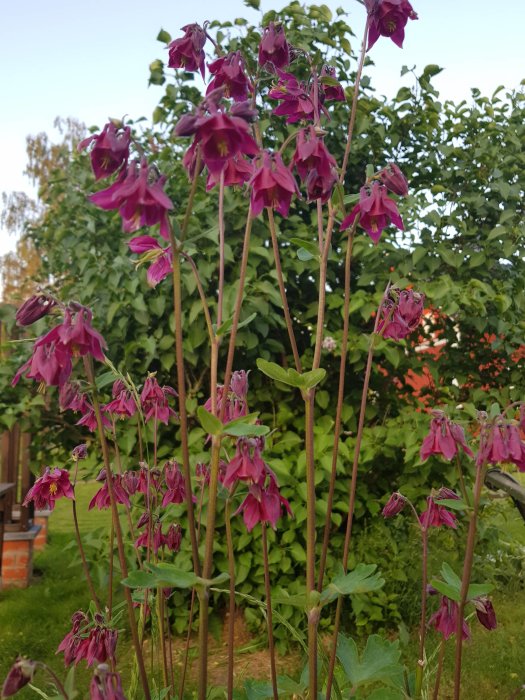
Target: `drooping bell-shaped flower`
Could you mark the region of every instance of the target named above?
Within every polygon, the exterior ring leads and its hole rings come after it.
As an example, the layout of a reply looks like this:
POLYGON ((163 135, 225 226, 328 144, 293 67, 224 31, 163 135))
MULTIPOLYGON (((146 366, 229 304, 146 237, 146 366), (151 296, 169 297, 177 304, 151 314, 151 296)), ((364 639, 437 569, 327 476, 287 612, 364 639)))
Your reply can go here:
POLYGON ((164 279, 172 272, 172 262, 173 258, 171 244, 163 248, 156 239, 150 236, 138 236, 127 242, 131 252, 141 255, 141 257, 136 263, 137 267, 141 264, 149 264, 147 272, 147 281, 149 286, 153 288, 164 279))
POLYGON ((91 162, 94 174, 97 180, 107 177, 116 172, 126 163, 129 156, 129 149, 131 137, 131 131, 129 127, 119 128, 112 122, 108 122, 103 128, 102 133, 92 135, 81 141, 77 147, 79 151, 86 149, 93 143, 90 153, 91 162))
POLYGON ((338 180, 337 165, 334 157, 329 152, 322 139, 318 137, 313 126, 299 131, 296 141, 296 148, 292 159, 292 163, 302 181, 306 183, 309 201, 320 198, 325 203, 331 195, 333 187, 338 180))
POLYGON ((427 510, 423 511, 419 517, 420 522, 423 528, 444 526, 456 529, 457 527, 457 520, 455 515, 444 507, 435 502, 435 497, 429 496, 427 499, 427 510))
POLYGON ((271 208, 277 211, 284 217, 288 216, 289 209, 293 194, 299 195, 299 191, 295 180, 289 169, 285 166, 279 153, 264 152, 262 163, 257 169, 251 180, 252 191, 251 196, 251 208, 253 217, 259 215, 265 207, 271 208))
POLYGON ((155 168, 150 167, 144 157, 139 164, 136 160, 123 169, 116 182, 106 189, 89 196, 90 201, 100 208, 106 210, 118 209, 123 221, 123 232, 132 233, 144 226, 153 226, 160 223, 160 233, 163 238, 169 240, 169 225, 167 212, 173 208, 173 204, 163 189, 167 177, 158 174, 155 168))
POLYGON ((271 21, 268 26, 264 28, 260 44, 259 43, 258 61, 260 66, 268 70, 281 69, 289 65, 290 61, 290 55, 289 46, 282 25, 277 25, 271 21))
POLYGON ((165 463, 163 471, 165 483, 167 488, 162 500, 162 507, 166 507, 169 503, 179 504, 184 502, 186 493, 184 479, 178 464, 174 459, 165 463))
POLYGON ((369 26, 367 51, 369 51, 381 35, 390 38, 398 46, 402 48, 404 37, 404 32, 408 19, 414 20, 419 19, 408 0, 365 0, 365 5, 367 9, 369 26))
POLYGON ((99 664, 92 678, 90 685, 90 700, 126 700, 122 685, 120 674, 116 672, 110 672, 110 667, 106 664, 99 664))
POLYGON ((173 68, 180 68, 186 71, 191 72, 200 71, 203 78, 205 73, 205 57, 204 46, 206 42, 206 31, 199 25, 194 23, 183 26, 182 29, 184 36, 174 40, 168 45, 169 55, 168 67, 173 68))
POLYGON ((303 83, 298 81, 294 75, 278 70, 279 81, 268 93, 269 98, 281 101, 280 103, 272 112, 277 116, 287 116, 286 123, 291 124, 295 123, 301 120, 313 120, 315 113, 314 102, 309 88, 303 83))
POLYGON ((248 494, 237 510, 236 514, 242 512, 245 525, 248 531, 252 531, 256 524, 260 522, 271 525, 274 530, 278 520, 282 514, 283 507, 289 516, 293 517, 292 511, 288 502, 280 493, 277 481, 272 473, 270 476, 269 485, 264 486, 264 478, 261 484, 254 484, 250 485, 248 494))
POLYGON ((250 483, 259 483, 266 473, 266 467, 260 452, 259 443, 255 440, 247 438, 242 438, 237 441, 236 453, 228 465, 226 474, 223 483, 225 487, 231 488, 236 481, 244 481, 250 483))
POLYGON ((154 419, 167 425, 170 417, 177 415, 173 409, 168 405, 168 396, 177 396, 176 390, 169 386, 160 386, 153 373, 146 378, 140 397, 141 404, 144 415, 145 422, 154 419))
POLYGON ((343 231, 349 228, 353 223, 359 213, 359 225, 365 229, 375 244, 378 243, 383 229, 390 223, 394 224, 399 230, 404 230, 404 225, 395 202, 388 197, 387 188, 376 181, 368 185, 363 186, 360 191, 360 198, 358 203, 344 220, 341 225, 341 230, 343 231))
POLYGON ((112 389, 112 394, 113 400, 102 406, 101 405, 101 410, 106 413, 113 415, 119 418, 127 418, 131 417, 135 414, 137 409, 135 401, 131 393, 120 379, 114 382, 112 389))
POLYGON ((63 497, 75 499, 73 487, 70 482, 69 472, 63 469, 46 467, 44 474, 36 480, 36 482, 28 492, 22 505, 26 506, 30 501, 34 501, 35 507, 38 510, 48 509, 53 510, 55 506, 55 501, 63 497))
POLYGON ((467 444, 463 428, 449 419, 443 411, 435 409, 431 412, 433 417, 430 426, 430 431, 423 441, 420 452, 420 456, 422 460, 426 460, 432 454, 440 455, 450 461, 458 452, 460 447, 469 457, 473 458, 473 454, 467 444))
MULTIPOLYGON (((96 492, 89 503, 88 511, 96 507, 100 510, 106 509, 111 506, 111 502, 107 480, 107 474, 104 468, 98 475, 97 480, 104 482, 103 486, 96 492)), ((122 476, 119 474, 113 474, 112 479, 113 493, 117 504, 122 504, 129 508, 131 504, 127 493, 122 482, 122 476)))
MULTIPOLYGON (((437 631, 441 633, 445 640, 447 640, 456 633, 457 623, 459 611, 458 603, 445 596, 442 596, 440 606, 436 612, 429 620, 429 625, 433 626, 437 631)), ((470 639, 470 631, 467 623, 464 619, 462 622, 462 640, 470 639)))
POLYGON ((234 51, 218 58, 208 65, 209 70, 213 77, 208 86, 207 90, 207 94, 216 89, 223 87, 225 98, 231 98, 235 101, 240 102, 246 101, 253 90, 253 86, 246 74, 246 68, 244 59, 240 51, 234 51))

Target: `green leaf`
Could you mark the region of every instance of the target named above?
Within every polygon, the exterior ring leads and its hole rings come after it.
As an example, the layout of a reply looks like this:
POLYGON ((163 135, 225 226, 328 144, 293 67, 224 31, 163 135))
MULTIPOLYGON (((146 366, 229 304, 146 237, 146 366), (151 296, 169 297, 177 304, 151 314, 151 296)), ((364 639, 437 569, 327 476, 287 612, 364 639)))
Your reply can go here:
POLYGON ((297 255, 298 259, 304 262, 307 262, 315 258, 308 250, 307 251, 304 247, 300 247, 297 251, 297 255))
POLYGON ((294 237, 289 240, 296 245, 301 249, 301 248, 305 250, 310 254, 311 258, 319 258, 320 254, 319 248, 317 244, 311 241, 306 240, 299 238, 294 237))
POLYGON ((338 576, 325 588, 321 595, 321 604, 323 605, 336 599, 341 595, 351 595, 355 594, 366 593, 380 589, 384 585, 385 581, 380 575, 380 573, 375 573, 378 565, 372 564, 367 565, 360 562, 352 572, 338 576))
POLYGON ((353 687, 359 687, 374 683, 382 682, 388 685, 400 687, 403 682, 403 667, 399 662, 401 654, 399 647, 399 641, 390 642, 375 634, 369 637, 360 659, 357 647, 353 639, 338 635, 337 654, 346 675, 353 687))
POLYGON ((260 0, 244 0, 244 4, 248 7, 249 7, 255 10, 259 10, 260 6, 260 0))
POLYGON ((491 592, 494 587, 490 584, 476 584, 474 583, 469 586, 467 593, 467 600, 471 600, 480 596, 484 596, 491 592))
POLYGON ((183 589, 194 587, 199 579, 193 572, 182 570, 173 564, 169 563, 161 563, 157 564, 147 564, 155 578, 155 585, 158 587, 171 587, 183 589))
MULTIPOLYGON (((223 336, 229 332, 233 324, 233 317, 224 322, 216 331, 216 336, 223 336)), ((257 314, 254 312, 245 319, 243 321, 239 322, 237 328, 239 329, 244 327, 256 318, 257 314)))
POLYGON ((444 582, 438 579, 433 579, 430 583, 432 587, 436 589, 440 593, 457 602, 459 602, 460 598, 460 592, 458 588, 454 586, 444 582))
POLYGON ((206 432, 211 435, 217 436, 222 434, 223 430, 223 425, 221 421, 215 416, 208 412, 204 407, 200 406, 197 410, 197 416, 201 425, 206 432))
MULTIPOLYGON (((256 362, 258 369, 266 375, 275 380, 291 386, 300 386, 289 374, 289 372, 275 363, 259 358, 256 362)), ((300 375, 296 372, 299 377, 300 375)))
POLYGON ((320 368, 306 372, 301 375, 301 384, 304 388, 309 389, 315 386, 325 378, 326 374, 326 370, 320 368))
POLYGON ((140 570, 129 572, 128 577, 122 580, 122 584, 130 588, 154 588, 156 584, 155 583, 155 576, 151 573, 146 571, 140 570))
POLYGON ((270 428, 268 426, 243 423, 238 423, 232 427, 225 426, 223 433, 228 435, 236 437, 265 436, 270 432, 270 428))
POLYGON ((459 510, 457 511, 466 510, 468 506, 462 499, 456 500, 458 499, 445 499, 437 500, 436 498, 435 502, 436 504, 452 510, 459 510))

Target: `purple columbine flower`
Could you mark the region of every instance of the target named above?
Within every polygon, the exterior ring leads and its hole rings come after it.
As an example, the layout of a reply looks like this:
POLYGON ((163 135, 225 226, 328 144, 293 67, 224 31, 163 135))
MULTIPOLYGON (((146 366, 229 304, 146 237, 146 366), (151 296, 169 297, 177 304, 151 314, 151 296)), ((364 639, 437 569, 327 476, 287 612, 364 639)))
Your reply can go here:
POLYGON ((245 72, 246 68, 244 59, 240 51, 236 51, 220 57, 208 65, 209 70, 213 77, 208 86, 207 90, 207 94, 218 88, 224 88, 224 97, 231 98, 237 102, 242 102, 247 100, 249 95, 253 93, 253 86, 250 81, 245 72))
POLYGON ((279 83, 269 91, 268 96, 281 102, 272 112, 277 116, 287 116, 286 123, 291 124, 295 123, 301 120, 313 120, 315 111, 312 96, 305 84, 298 81, 294 75, 278 70, 279 83))
POLYGON ((299 191, 295 180, 289 169, 285 166, 279 153, 272 153, 264 152, 262 163, 253 176, 251 182, 252 189, 251 198, 251 208, 253 217, 259 215, 265 207, 272 208, 279 212, 283 216, 287 218, 292 197, 295 193, 299 197, 299 191))
POLYGON ((266 473, 266 466, 261 454, 257 440, 246 438, 242 438, 237 441, 236 453, 228 465, 227 471, 223 482, 225 487, 230 488, 237 481, 245 481, 251 483, 259 483, 266 473))
POLYGON ((173 257, 171 245, 162 247, 156 239, 150 236, 140 236, 132 239, 127 243, 131 251, 142 256, 136 263, 137 266, 141 264, 150 263, 146 274, 148 285, 153 288, 164 279, 172 272, 172 263, 173 257))
POLYGON ((283 507, 290 517, 293 517, 289 502, 280 494, 278 484, 276 479, 272 472, 269 472, 269 482, 267 486, 263 486, 266 479, 264 476, 260 483, 250 485, 248 494, 237 510, 235 514, 242 512, 245 525, 248 531, 252 531, 257 523, 263 522, 272 526, 275 530, 277 521, 281 517, 283 507))
POLYGON ((176 390, 169 386, 160 387, 153 373, 146 378, 140 397, 141 404, 144 415, 145 422, 154 419, 167 425, 170 417, 177 415, 173 409, 168 406, 168 396, 177 396, 176 390))
POLYGON ((404 225, 396 205, 394 201, 387 196, 387 190, 385 186, 376 181, 362 187, 360 191, 360 198, 358 204, 354 207, 350 213, 342 222, 340 227, 342 231, 348 229, 353 223, 359 213, 359 225, 365 230, 376 245, 379 241, 383 229, 390 223, 394 224, 399 230, 404 230, 404 225))
MULTIPOLYGON (((435 629, 441 633, 445 640, 447 640, 456 633, 457 622, 459 611, 458 603, 442 595, 440 607, 429 620, 429 625, 432 625, 435 629)), ((470 638, 470 633, 469 628, 465 620, 462 621, 462 638, 465 640, 470 638)))
POLYGON ((87 444, 83 443, 76 446, 72 451, 72 459, 77 462, 86 459, 88 454, 87 448, 87 444))
POLYGON ((45 316, 56 306, 56 301, 45 294, 38 294, 32 296, 21 305, 17 311, 15 317, 17 325, 22 326, 28 326, 45 316))
MULTIPOLYGON (((89 504, 88 511, 96 507, 100 510, 106 509, 111 506, 111 502, 107 480, 106 470, 104 468, 96 479, 104 482, 103 486, 94 494, 89 504)), ((116 503, 124 505, 129 508, 131 504, 127 493, 123 486, 122 477, 118 474, 113 474, 112 479, 113 491, 116 503)))
POLYGON ((420 522, 423 527, 439 527, 444 526, 456 529, 457 527, 457 520, 455 515, 444 507, 436 503, 433 496, 429 496, 427 499, 427 510, 423 511, 419 517, 420 522))
POLYGON ((469 457, 473 458, 473 454, 467 444, 463 428, 449 419, 443 411, 435 409, 432 412, 433 417, 430 426, 430 431, 423 441, 420 452, 421 460, 426 460, 430 455, 435 454, 440 455, 450 461, 458 452, 460 447, 469 457))
POLYGON ((397 287, 390 287, 388 295, 384 300, 380 310, 381 318, 378 325, 378 332, 385 338, 390 338, 396 341, 402 340, 416 330, 420 324, 424 309, 424 295, 416 292, 410 289, 400 291, 397 287))
POLYGON ((79 143, 77 149, 80 151, 86 149, 94 142, 94 145, 90 152, 91 163, 93 171, 97 180, 107 177, 116 172, 127 162, 129 155, 129 149, 131 138, 131 131, 129 127, 121 128, 117 128, 113 122, 109 122, 103 128, 101 133, 90 136, 79 143))
POLYGON ((185 486, 184 479, 178 464, 175 460, 169 460, 164 466, 164 478, 167 489, 162 500, 162 507, 166 507, 169 503, 179 504, 184 502, 185 498, 185 486))
POLYGON ((205 74, 205 57, 204 46, 206 42, 206 31, 199 25, 195 23, 182 26, 182 31, 184 31, 184 36, 173 41, 168 45, 169 55, 168 67, 173 68, 180 68, 186 71, 191 72, 200 71, 203 78, 205 74))
POLYGON ((414 20, 419 19, 408 0, 365 0, 365 5, 368 12, 369 23, 367 52, 369 51, 381 35, 390 38, 398 47, 402 48, 404 37, 404 30, 407 23, 408 19, 414 20))
POLYGON ((100 208, 106 210, 118 209, 123 221, 123 232, 132 233, 144 226, 153 226, 160 223, 160 233, 163 238, 169 240, 169 225, 167 212, 173 208, 173 203, 163 190, 167 177, 158 174, 155 168, 150 167, 144 157, 139 164, 135 161, 122 170, 116 182, 106 189, 89 196, 90 201, 100 208))
POLYGON ((281 69, 289 65, 290 61, 290 53, 283 26, 277 25, 271 21, 268 26, 264 28, 260 44, 259 43, 258 61, 260 66, 264 67, 268 70, 281 69))
POLYGON ((519 426, 507 420, 502 414, 494 419, 492 423, 488 424, 484 427, 485 437, 482 441, 480 447, 477 457, 477 463, 486 462, 493 464, 512 462, 517 466, 520 471, 525 471, 525 444, 521 439, 519 430, 519 426))
POLYGON ((48 509, 53 510, 55 506, 55 501, 63 497, 75 499, 73 487, 70 482, 69 472, 63 469, 46 467, 44 474, 36 480, 36 482, 28 492, 22 505, 27 506, 30 501, 34 501, 35 507, 38 510, 48 509))
POLYGON ((326 101, 339 101, 346 102, 346 97, 342 86, 336 79, 336 69, 332 66, 324 65, 320 74, 320 84, 322 92, 322 95, 326 101))
POLYGON ((170 551, 175 552, 179 552, 182 540, 182 532, 181 528, 179 524, 173 524, 169 526, 165 539, 166 545, 170 551))
POLYGON ((110 672, 110 667, 106 664, 99 664, 92 678, 90 685, 90 700, 127 700, 122 687, 122 681, 119 673, 115 672, 110 672))
POLYGON ((321 199, 324 204, 331 195, 334 186, 338 179, 336 160, 329 152, 322 139, 318 137, 314 127, 310 126, 299 131, 296 141, 296 148, 292 160, 292 164, 296 169, 301 180, 306 183, 308 200, 321 199))

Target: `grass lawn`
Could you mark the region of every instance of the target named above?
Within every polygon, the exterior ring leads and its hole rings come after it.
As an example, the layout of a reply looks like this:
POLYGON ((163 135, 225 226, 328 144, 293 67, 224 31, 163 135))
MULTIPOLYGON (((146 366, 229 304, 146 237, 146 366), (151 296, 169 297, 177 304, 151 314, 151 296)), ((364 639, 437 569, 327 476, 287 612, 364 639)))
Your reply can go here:
MULTIPOLYGON (((73 537, 70 501, 60 500, 50 519, 50 539, 46 549, 34 557, 35 579, 29 589, 0 591, 0 684, 18 652, 46 662, 63 678, 66 674, 61 656, 54 655, 56 648, 70 627, 70 617, 76 610, 85 608, 88 595, 81 568, 75 558, 75 549, 70 547, 73 537)), ((522 697, 519 691, 525 680, 522 648, 525 637, 525 595, 520 586, 511 584, 507 591, 496 591, 493 597, 499 625, 495 631, 489 632, 479 625, 476 619, 471 620, 472 640, 465 646, 463 698, 480 700, 496 698, 508 699, 522 697)), ((107 531, 109 525, 109 511, 87 511, 87 504, 99 484, 91 483, 77 486, 78 512, 81 532, 89 539, 99 527, 107 531)), ((525 524, 510 503, 498 502, 492 507, 490 516, 507 537, 525 546, 525 524)), ((247 632, 242 647, 255 647, 256 651, 239 654, 238 679, 255 675, 256 668, 264 673, 267 659, 264 639, 260 645, 247 632)), ((441 700, 452 698, 453 644, 452 639, 446 653, 441 700)), ((212 677, 219 684, 226 667, 222 640, 212 644, 212 677)), ((124 672, 129 671, 130 642, 123 636, 119 646, 119 654, 124 672)), ((297 666, 300 657, 294 653, 280 660, 280 671, 291 673, 297 666)), ((78 688, 87 689, 91 674, 82 662, 77 669, 78 688)), ((411 667, 416 657, 416 633, 405 650, 411 667)), ((107 595, 105 578, 94 576, 102 599, 107 595)), ((428 654, 438 643, 438 637, 429 631, 428 654)), ((18 696, 26 699, 38 697, 32 689, 25 689, 18 696)), ((175 657, 180 657, 181 642, 176 642, 175 657)), ((39 673, 37 684, 44 688, 44 676, 39 673)))

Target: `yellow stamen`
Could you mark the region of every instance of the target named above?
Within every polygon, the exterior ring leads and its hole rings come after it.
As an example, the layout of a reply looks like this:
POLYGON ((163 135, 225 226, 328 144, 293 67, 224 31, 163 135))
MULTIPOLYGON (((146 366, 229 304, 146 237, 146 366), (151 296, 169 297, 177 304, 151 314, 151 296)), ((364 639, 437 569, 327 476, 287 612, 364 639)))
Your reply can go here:
POLYGON ((58 490, 57 484, 54 482, 49 485, 49 494, 52 495, 56 494, 58 490))
POLYGON ((226 141, 224 140, 220 140, 217 144, 217 148, 219 153, 221 157, 225 157, 228 155, 229 151, 228 145, 226 141))

